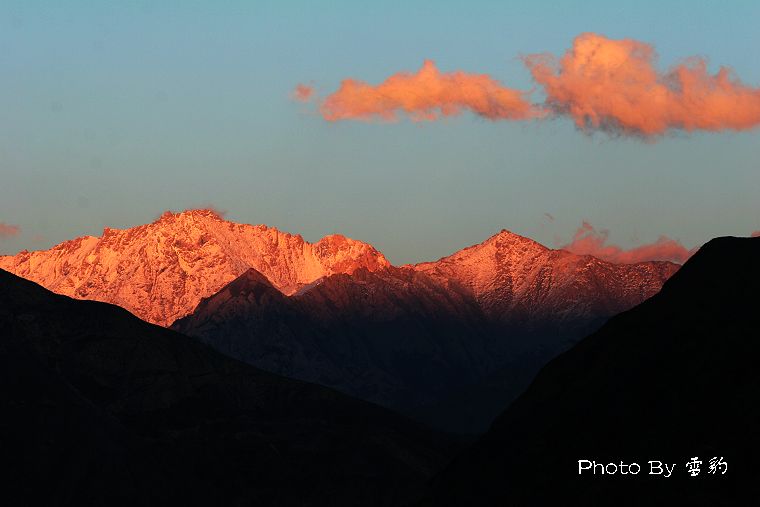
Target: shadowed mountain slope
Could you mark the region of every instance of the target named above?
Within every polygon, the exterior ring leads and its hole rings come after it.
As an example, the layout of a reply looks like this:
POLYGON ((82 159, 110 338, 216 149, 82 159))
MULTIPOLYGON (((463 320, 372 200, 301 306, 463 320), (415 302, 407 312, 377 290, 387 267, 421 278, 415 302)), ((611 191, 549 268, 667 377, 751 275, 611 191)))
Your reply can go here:
POLYGON ((213 296, 203 300, 193 314, 175 323, 172 328, 200 338, 222 352, 273 372, 330 386, 359 397, 407 412, 420 405, 442 396, 460 384, 478 381, 477 372, 493 369, 497 364, 483 316, 476 304, 467 294, 444 289, 426 275, 409 268, 388 268, 374 272, 359 270, 352 275, 333 275, 303 293, 288 297, 282 295, 260 274, 251 270, 213 296))
POLYGON ((278 374, 319 383, 402 412, 449 431, 472 433, 482 432, 499 412, 524 388, 543 364, 600 324, 613 313, 631 307, 655 293, 678 266, 658 262, 618 265, 545 247, 529 239, 504 231, 483 243, 425 265, 356 270, 352 273, 328 276, 286 298, 260 273, 250 271, 215 295, 201 301, 195 312, 172 325, 175 330, 197 337, 222 352, 278 374))
POLYGON ((32 283, 0 270, 0 401, 0 446, 11 467, 4 475, 3 498, 17 500, 19 505, 342 505, 397 505, 412 498, 421 485, 446 462, 452 451, 451 442, 393 413, 325 388, 273 375, 219 354, 203 344, 172 331, 145 323, 119 307, 55 295, 32 283))
POLYGON ((760 238, 718 238, 707 243, 667 282, 660 293, 631 310, 614 317, 598 331, 549 363, 526 391, 497 419, 490 430, 474 447, 456 459, 434 482, 426 506, 500 505, 699 505, 755 505, 760 499, 755 461, 760 449, 760 372, 756 366, 760 352, 758 312, 760 305, 760 238), (584 459, 602 463, 638 462, 643 469, 639 475, 578 474, 578 461, 584 459), (650 459, 677 465, 671 478, 648 474, 650 459), (709 459, 722 457, 728 466, 726 474, 709 474, 709 459), (685 464, 696 456, 703 462, 699 476, 690 477, 685 464))

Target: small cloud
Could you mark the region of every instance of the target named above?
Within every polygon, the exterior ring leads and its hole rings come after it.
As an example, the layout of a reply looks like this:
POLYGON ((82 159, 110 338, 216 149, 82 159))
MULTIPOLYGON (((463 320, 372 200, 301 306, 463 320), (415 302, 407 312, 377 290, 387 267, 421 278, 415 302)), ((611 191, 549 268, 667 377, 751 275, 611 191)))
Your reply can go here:
POLYGON ((751 237, 760 237, 760 230, 758 230, 751 233, 751 237))
POLYGON ((638 246, 627 250, 617 245, 608 243, 609 230, 597 229, 585 220, 575 233, 571 242, 562 246, 564 250, 581 255, 590 255, 609 262, 621 264, 630 264, 649 261, 669 261, 677 263, 684 263, 695 251, 689 250, 678 241, 665 236, 660 236, 655 242, 638 246))
POLYGON ((21 233, 21 228, 17 225, 13 225, 7 224, 3 222, 0 222, 0 239, 4 239, 14 237, 21 233))
POLYGON ((315 91, 313 86, 302 84, 298 84, 295 88, 292 94, 293 99, 299 102, 309 102, 314 96, 315 91))

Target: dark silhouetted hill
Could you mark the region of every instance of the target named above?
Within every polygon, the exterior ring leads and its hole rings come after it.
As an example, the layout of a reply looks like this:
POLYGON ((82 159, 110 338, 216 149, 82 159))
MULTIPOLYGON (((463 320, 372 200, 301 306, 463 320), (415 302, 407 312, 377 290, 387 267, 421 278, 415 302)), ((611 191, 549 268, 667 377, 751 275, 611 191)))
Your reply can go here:
POLYGON ((186 336, 143 322, 122 309, 105 303, 79 301, 55 294, 0 269, 0 445, 4 467, 0 497, 1 505, 130 505, 215 505, 318 506, 397 505, 413 498, 427 479, 448 461, 453 449, 451 442, 387 410, 322 387, 276 376, 229 358, 186 336))
POLYGON ((611 319, 606 325, 545 366, 526 392, 496 420, 489 432, 470 450, 461 455, 434 481, 426 504, 431 506, 652 505, 757 505, 760 501, 757 460, 760 449, 760 311, 760 238, 718 238, 707 243, 664 286, 661 292, 642 304, 611 319), (582 458, 602 463, 637 462, 643 467, 639 476, 578 475, 578 462, 582 458), (649 459, 677 464, 671 479, 649 474, 649 459), (709 459, 721 456, 728 465, 727 474, 708 474, 709 459), (685 463, 695 456, 703 462, 699 476, 688 476, 685 463))

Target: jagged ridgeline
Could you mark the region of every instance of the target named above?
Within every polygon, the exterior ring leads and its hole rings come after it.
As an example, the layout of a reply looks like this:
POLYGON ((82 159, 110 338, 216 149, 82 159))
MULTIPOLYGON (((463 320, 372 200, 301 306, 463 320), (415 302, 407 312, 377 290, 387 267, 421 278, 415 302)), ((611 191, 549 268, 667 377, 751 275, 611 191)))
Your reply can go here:
POLYGON ((226 354, 272 372, 325 385, 396 410, 449 431, 469 433, 483 432, 506 404, 526 386, 538 368, 610 316, 631 307, 656 293, 678 266, 667 262, 615 264, 550 248, 508 231, 434 262, 394 268, 373 246, 335 234, 313 243, 269 227, 232 223, 206 209, 166 214, 150 224, 124 230, 107 229, 101 238, 83 237, 49 249, 0 258, 0 266, 62 294, 118 304, 147 321, 164 325, 198 338, 226 354))

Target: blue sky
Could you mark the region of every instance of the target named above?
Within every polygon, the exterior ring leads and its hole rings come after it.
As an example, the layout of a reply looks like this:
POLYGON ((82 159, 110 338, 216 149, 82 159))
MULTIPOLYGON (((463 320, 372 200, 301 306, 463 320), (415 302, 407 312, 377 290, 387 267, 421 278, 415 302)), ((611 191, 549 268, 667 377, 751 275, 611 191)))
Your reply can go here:
POLYGON ((686 56, 708 57, 713 72, 720 65, 731 66, 746 84, 760 86, 758 2, 436 2, 218 2, 56 2, 5 0, 0 7, 0 222, 20 225, 22 234, 0 240, 0 252, 42 248, 82 234, 99 235, 104 226, 125 227, 151 221, 163 211, 211 205, 227 211, 229 219, 270 225, 314 239, 337 232, 373 243, 396 263, 435 259, 506 228, 551 245, 570 236, 583 219, 611 231, 611 239, 627 247, 666 234, 692 247, 716 235, 745 234, 760 228, 760 132, 669 135, 655 143, 579 133, 565 118, 541 123, 490 122, 468 114, 434 123, 326 123, 307 106, 290 101, 289 94, 298 82, 312 83, 322 94, 334 91, 345 76, 376 82, 399 70, 417 70, 425 57, 435 60, 441 71, 459 70, 490 74, 509 86, 526 89, 533 85, 518 55, 539 52, 563 53, 577 34, 590 30, 615 38, 630 37, 655 45, 663 70, 686 56))

